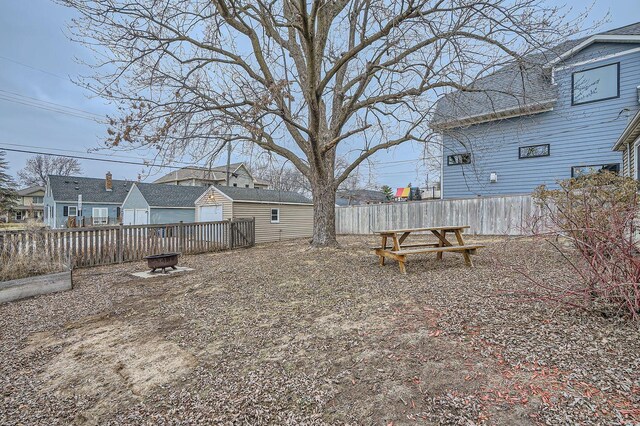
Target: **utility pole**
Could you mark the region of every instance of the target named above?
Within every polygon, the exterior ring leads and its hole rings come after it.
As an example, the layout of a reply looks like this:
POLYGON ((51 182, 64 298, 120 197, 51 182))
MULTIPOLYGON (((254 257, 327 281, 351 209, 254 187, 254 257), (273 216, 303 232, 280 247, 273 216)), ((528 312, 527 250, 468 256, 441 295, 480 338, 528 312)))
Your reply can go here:
POLYGON ((227 155, 226 176, 226 186, 230 186, 230 166, 232 149, 231 145, 231 141, 227 141, 227 155))

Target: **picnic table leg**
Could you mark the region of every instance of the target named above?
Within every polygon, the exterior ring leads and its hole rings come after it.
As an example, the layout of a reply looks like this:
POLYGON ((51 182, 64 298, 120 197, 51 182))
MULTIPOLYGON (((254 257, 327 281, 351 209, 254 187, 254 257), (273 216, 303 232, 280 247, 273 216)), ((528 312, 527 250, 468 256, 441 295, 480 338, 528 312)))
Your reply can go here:
MULTIPOLYGON (((446 230, 443 230, 441 235, 442 237, 443 238, 439 238, 439 243, 438 247, 442 247, 444 246, 444 242, 443 239, 446 240, 446 230)), ((443 252, 441 251, 437 253, 437 260, 440 260, 440 262, 443 258, 443 252)))
POLYGON ((403 255, 399 255, 398 258, 398 262, 400 270, 400 271, 402 274, 406 274, 405 260, 405 256, 403 255))
MULTIPOLYGON (((469 251, 470 250, 466 250, 462 252, 466 265, 470 267, 474 265, 473 264, 469 251)), ((454 230, 457 241, 460 246, 464 246, 464 241, 462 236, 462 232, 459 230, 454 230)))
MULTIPOLYGON (((386 250, 387 246, 387 236, 384 236, 383 234, 382 239, 381 246, 383 250, 386 250)), ((380 255, 380 259, 379 262, 381 266, 384 266, 385 262, 385 257, 382 255, 380 255)))

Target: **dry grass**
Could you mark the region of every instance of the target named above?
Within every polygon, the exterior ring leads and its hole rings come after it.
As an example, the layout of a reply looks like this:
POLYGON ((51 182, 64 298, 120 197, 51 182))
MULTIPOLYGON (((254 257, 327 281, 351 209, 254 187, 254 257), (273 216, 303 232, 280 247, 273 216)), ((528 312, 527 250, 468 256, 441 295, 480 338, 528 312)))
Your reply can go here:
POLYGON ((506 296, 527 286, 520 277, 496 267, 495 258, 535 270, 541 279, 555 279, 566 274, 561 258, 551 250, 523 240, 504 246, 500 240, 469 239, 489 246, 476 257, 476 268, 466 268, 460 256, 446 255, 442 263, 427 255, 409 258, 407 276, 400 275, 395 262, 381 268, 367 248, 375 243, 373 238, 342 238, 343 249, 309 250, 303 241, 183 258, 182 265, 197 269, 193 272, 148 280, 132 277, 129 273, 146 269, 142 263, 77 270, 74 290, 0 306, 0 390, 0 424, 382 424, 607 424, 640 421, 640 330, 619 318, 607 319, 571 310, 554 310, 547 305, 506 296))
POLYGON ((49 253, 44 250, 44 230, 39 223, 31 222, 22 224, 25 238, 33 243, 28 252, 15 250, 7 239, 3 241, 3 236, 0 232, 0 282, 57 272, 61 272, 69 269, 57 257, 49 253))

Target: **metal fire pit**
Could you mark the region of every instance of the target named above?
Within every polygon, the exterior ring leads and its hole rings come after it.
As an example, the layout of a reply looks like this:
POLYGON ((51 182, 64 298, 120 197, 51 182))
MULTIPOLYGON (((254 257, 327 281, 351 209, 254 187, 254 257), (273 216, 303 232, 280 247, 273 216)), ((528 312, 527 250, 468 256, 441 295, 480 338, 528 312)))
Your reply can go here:
POLYGON ((162 269, 162 273, 166 273, 166 268, 171 268, 175 271, 177 269, 175 265, 177 265, 178 261, 179 253, 164 253, 162 254, 152 255, 144 257, 148 263, 148 267, 151 268, 151 272, 154 273, 158 269, 162 269))

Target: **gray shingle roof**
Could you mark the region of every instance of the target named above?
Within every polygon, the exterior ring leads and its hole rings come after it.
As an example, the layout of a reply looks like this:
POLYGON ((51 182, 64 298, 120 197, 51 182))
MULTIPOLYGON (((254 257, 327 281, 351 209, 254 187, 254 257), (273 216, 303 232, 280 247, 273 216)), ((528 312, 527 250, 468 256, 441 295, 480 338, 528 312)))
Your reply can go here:
MULTIPOLYGON (((526 114, 544 111, 553 107, 557 98, 556 90, 551 81, 551 71, 544 66, 551 61, 589 38, 589 37, 567 41, 546 52, 527 56, 525 65, 513 63, 505 66, 497 71, 474 82, 469 91, 458 91, 446 95, 438 101, 431 124, 435 128, 455 127, 495 119, 508 114, 526 114)), ((640 22, 601 33, 596 35, 640 35, 640 22)))
POLYGON ((215 186, 214 188, 226 195, 234 201, 256 201, 263 202, 286 203, 312 204, 311 200, 304 196, 295 192, 252 188, 244 188, 228 186, 215 186))
MULTIPOLYGON (((218 181, 226 179, 226 165, 216 166, 210 168, 202 167, 186 167, 171 172, 155 180, 154 183, 159 183, 174 182, 177 180, 193 179, 218 181)), ((242 162, 230 164, 230 171, 234 171, 243 164, 242 162)))
POLYGON ((195 201, 209 188, 202 186, 183 186, 162 184, 144 183, 135 183, 147 202, 151 207, 195 207, 195 201))
POLYGON ((24 188, 17 191, 18 195, 23 196, 27 196, 29 195, 37 192, 41 192, 45 190, 45 188, 41 186, 29 186, 31 187, 24 188))
POLYGON ((83 203, 116 203, 121 204, 124 200, 133 182, 121 180, 112 180, 112 192, 105 189, 105 178, 93 178, 70 176, 49 175, 49 181, 53 197, 55 201, 68 201, 73 202, 77 201, 79 193, 82 195, 83 203))

